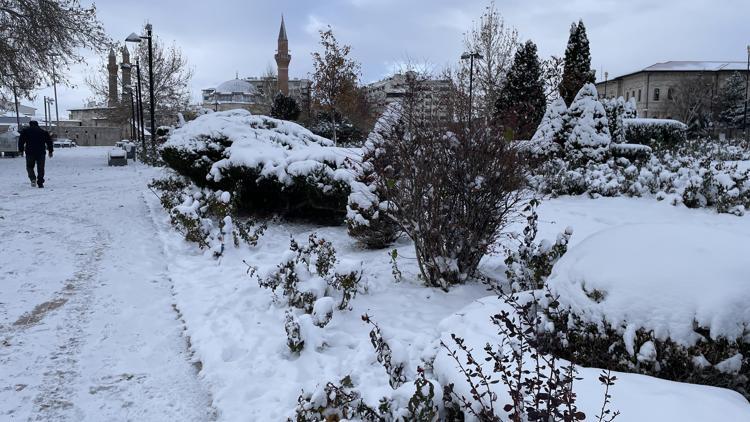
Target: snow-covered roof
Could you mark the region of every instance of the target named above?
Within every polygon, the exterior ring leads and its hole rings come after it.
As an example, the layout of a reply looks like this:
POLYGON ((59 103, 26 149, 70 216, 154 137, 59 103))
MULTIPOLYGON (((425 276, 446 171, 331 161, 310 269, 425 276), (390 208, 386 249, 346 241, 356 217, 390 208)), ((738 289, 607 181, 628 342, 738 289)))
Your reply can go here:
MULTIPOLYGON (((743 61, 668 61, 654 64, 638 70, 621 75, 609 80, 611 81, 620 78, 644 72, 705 72, 728 71, 747 71, 747 62, 743 61)), ((605 83, 601 79, 597 84, 605 83)))
POLYGON ((747 69, 747 62, 723 61, 666 61, 668 62, 658 63, 644 68, 643 71, 723 71, 738 71, 747 69))
POLYGON ((234 79, 222 83, 214 90, 218 93, 230 94, 233 93, 243 93, 254 94, 256 91, 254 87, 249 82, 239 79, 234 79))

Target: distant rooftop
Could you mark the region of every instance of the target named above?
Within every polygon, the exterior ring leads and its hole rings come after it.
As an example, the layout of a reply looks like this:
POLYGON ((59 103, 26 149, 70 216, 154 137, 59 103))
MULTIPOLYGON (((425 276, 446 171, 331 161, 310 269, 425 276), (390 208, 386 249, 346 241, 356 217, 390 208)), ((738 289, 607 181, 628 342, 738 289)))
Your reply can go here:
POLYGON ((621 75, 614 79, 643 72, 693 72, 707 71, 711 72, 720 71, 747 71, 747 62, 741 61, 666 61, 668 62, 657 63, 642 69, 621 75))

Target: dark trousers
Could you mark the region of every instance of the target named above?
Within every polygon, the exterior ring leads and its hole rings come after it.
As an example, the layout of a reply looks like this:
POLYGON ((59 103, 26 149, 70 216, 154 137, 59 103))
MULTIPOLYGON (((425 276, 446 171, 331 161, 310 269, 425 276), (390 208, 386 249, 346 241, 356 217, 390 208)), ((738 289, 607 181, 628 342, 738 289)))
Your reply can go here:
POLYGON ((44 153, 40 154, 32 154, 26 153, 26 167, 29 179, 38 183, 36 184, 44 184, 45 166, 45 157, 44 153), (35 165, 37 173, 36 175, 34 169, 35 165))

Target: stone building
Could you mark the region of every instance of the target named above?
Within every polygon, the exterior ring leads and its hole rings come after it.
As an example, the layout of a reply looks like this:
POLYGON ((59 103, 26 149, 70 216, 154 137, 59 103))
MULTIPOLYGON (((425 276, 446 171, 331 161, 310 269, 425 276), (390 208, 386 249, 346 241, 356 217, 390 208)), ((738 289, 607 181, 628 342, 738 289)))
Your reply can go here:
POLYGON ((68 110, 69 116, 68 120, 61 120, 59 128, 55 130, 57 137, 71 139, 81 146, 108 146, 113 145, 117 142, 130 137, 131 127, 130 122, 117 122, 112 120, 113 111, 122 103, 126 104, 130 109, 130 98, 128 92, 131 86, 131 67, 129 51, 124 46, 121 51, 122 62, 118 66, 116 53, 114 49, 110 49, 107 66, 108 78, 107 104, 90 104, 81 108, 68 110), (118 91, 118 69, 122 71, 122 88, 118 91))
POLYGON ((724 86, 728 78, 735 72, 741 72, 744 77, 747 73, 747 62, 729 62, 670 61, 652 65, 640 70, 605 81, 600 81, 596 85, 600 97, 612 98, 621 96, 627 100, 635 98, 638 116, 649 118, 678 118, 672 115, 672 105, 675 99, 674 95, 679 86, 692 78, 699 76, 709 77, 713 86, 712 90, 715 94, 724 86))
POLYGON ((221 83, 216 87, 202 90, 203 107, 219 111, 241 108, 256 114, 269 114, 274 96, 279 92, 292 97, 296 100, 301 109, 308 108, 310 100, 311 81, 307 79, 289 79, 289 67, 291 60, 288 47, 288 39, 283 15, 277 41, 277 50, 274 56, 277 66, 278 77, 252 77, 240 79, 237 74, 234 79, 221 83))
MULTIPOLYGON (((368 101, 373 105, 374 111, 378 114, 382 113, 386 106, 392 103, 400 101, 406 94, 408 78, 416 77, 415 72, 407 72, 403 73, 398 73, 376 82, 369 84, 365 86, 366 94, 368 101)), ((422 104, 424 115, 437 115, 442 118, 447 118, 448 114, 446 108, 441 99, 450 89, 451 81, 447 80, 431 79, 423 82, 426 90, 422 104)))

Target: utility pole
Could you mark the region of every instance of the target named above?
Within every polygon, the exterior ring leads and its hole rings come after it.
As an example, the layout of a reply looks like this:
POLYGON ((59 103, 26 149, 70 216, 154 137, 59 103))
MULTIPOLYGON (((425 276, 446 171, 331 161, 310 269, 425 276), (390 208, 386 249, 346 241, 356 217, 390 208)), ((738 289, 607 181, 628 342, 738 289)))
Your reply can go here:
POLYGON ((49 123, 47 111, 47 98, 45 95, 43 98, 44 122, 45 126, 49 131, 49 123))
POLYGON ((14 99, 16 116, 17 124, 17 128, 16 130, 20 132, 21 128, 20 122, 19 105, 16 86, 14 80, 13 89, 14 99))

